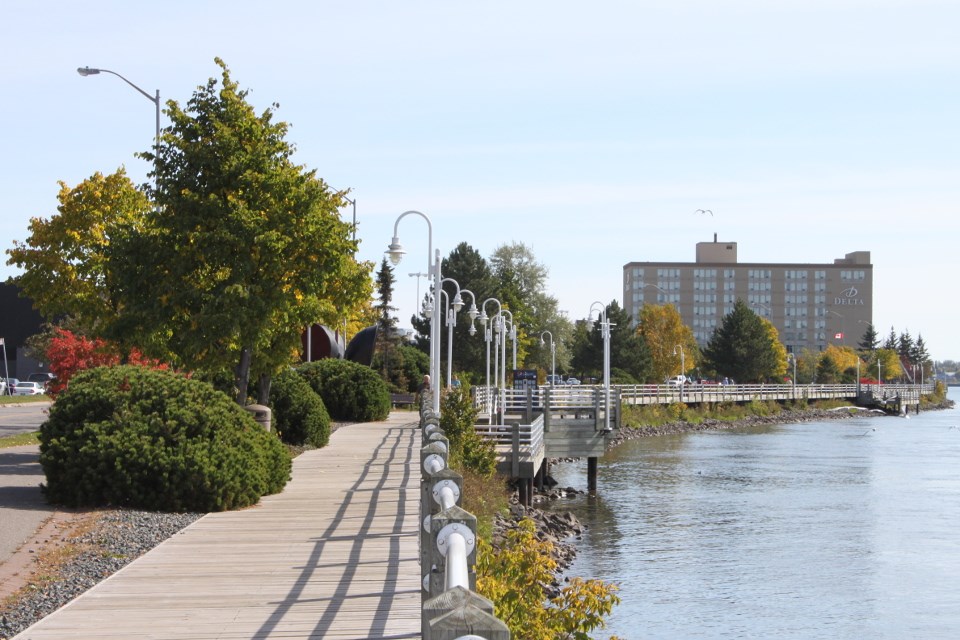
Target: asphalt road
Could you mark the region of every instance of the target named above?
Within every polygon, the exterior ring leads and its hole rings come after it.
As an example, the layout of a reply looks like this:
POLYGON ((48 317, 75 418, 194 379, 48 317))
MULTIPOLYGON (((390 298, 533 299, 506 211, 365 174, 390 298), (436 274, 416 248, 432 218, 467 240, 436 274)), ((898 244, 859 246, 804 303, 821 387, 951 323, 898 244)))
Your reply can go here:
POLYGON ((39 430, 40 426, 47 418, 47 412, 52 402, 48 401, 17 404, 0 405, 0 437, 23 433, 27 433, 39 430))

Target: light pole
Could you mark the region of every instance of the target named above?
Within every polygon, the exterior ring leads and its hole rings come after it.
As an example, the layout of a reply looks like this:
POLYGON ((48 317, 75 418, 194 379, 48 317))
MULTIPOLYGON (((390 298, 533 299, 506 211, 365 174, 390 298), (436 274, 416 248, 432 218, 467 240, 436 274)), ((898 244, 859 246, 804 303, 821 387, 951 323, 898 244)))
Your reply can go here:
POLYGON ((556 347, 552 333, 548 330, 546 330, 541 333, 540 345, 545 347, 544 335, 549 335, 550 339, 551 357, 551 368, 550 387, 554 386, 555 382, 555 347, 556 347))
POLYGON ((419 288, 420 278, 427 277, 431 274, 420 272, 408 273, 408 277, 417 277, 417 285, 416 304, 418 305, 422 304, 419 295, 419 288))
POLYGON ((678 348, 680 352, 681 364, 681 370, 680 374, 681 378, 680 383, 680 401, 683 402, 684 389, 686 380, 685 371, 685 359, 683 347, 684 346, 677 344, 674 349, 673 354, 676 357, 678 348))
POLYGON ((486 395, 488 406, 488 424, 492 424, 493 405, 490 386, 490 359, 491 343, 494 331, 493 322, 493 317, 488 316, 485 310, 487 303, 492 302, 496 304, 498 309, 496 317, 499 317, 502 306, 499 300, 491 297, 482 302, 478 318, 484 325, 484 336, 486 344, 486 395))
MULTIPOLYGON (((507 334, 506 329, 508 321, 513 330, 513 321, 512 312, 508 309, 501 309, 499 315, 500 320, 499 325, 501 337, 500 344, 501 349, 500 386, 501 426, 505 424, 506 402, 506 346, 507 334), (504 314, 509 315, 509 322, 504 316, 504 314)), ((514 361, 515 359, 515 350, 514 352, 514 361)), ((515 332, 513 332, 514 337, 515 339, 515 332)))
POLYGON ((402 259, 404 252, 398 236, 398 227, 401 220, 408 215, 416 215, 422 217, 428 225, 428 272, 432 275, 434 289, 430 339, 430 352, 432 409, 439 416, 440 406, 439 324, 440 306, 441 276, 441 263, 439 250, 434 254, 432 243, 432 224, 429 217, 418 211, 410 210, 401 214, 395 222, 392 241, 386 252, 392 264, 397 265, 402 259))
POLYGON ((787 354, 788 362, 792 362, 793 368, 792 384, 793 390, 793 396, 796 397, 796 357, 792 352, 787 354))
MULTIPOLYGON (((159 147, 160 141, 160 97, 159 90, 156 90, 156 95, 152 96, 120 74, 110 70, 97 68, 83 67, 76 70, 81 76, 85 77, 102 73, 106 73, 114 75, 122 80, 132 87, 149 100, 154 103, 156 112, 155 121, 155 138, 156 146, 159 147)), ((157 162, 158 150, 155 154, 155 167, 157 162)))
POLYGON ((608 322, 606 309, 602 302, 596 301, 591 306, 588 318, 591 318, 595 306, 599 305, 599 311, 598 315, 601 322, 601 332, 603 340, 603 360, 604 396, 605 416, 604 431, 607 432, 611 431, 610 424, 610 323, 608 322))

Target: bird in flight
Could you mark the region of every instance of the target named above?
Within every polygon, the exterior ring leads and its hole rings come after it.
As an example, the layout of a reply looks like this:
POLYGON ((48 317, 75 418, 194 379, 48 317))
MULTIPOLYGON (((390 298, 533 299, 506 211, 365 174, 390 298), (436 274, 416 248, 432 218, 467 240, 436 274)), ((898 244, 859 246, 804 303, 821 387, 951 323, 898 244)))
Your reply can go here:
POLYGON ((712 210, 704 209, 698 209, 693 213, 707 214, 711 214, 709 215, 713 216, 713 214, 712 210))

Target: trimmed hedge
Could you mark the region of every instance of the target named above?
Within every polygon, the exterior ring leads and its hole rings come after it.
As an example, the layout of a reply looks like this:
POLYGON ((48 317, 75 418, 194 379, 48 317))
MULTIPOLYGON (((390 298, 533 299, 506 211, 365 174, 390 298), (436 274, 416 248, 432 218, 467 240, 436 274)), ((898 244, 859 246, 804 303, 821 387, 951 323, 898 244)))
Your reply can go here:
POLYGON ((310 445, 316 447, 322 447, 328 444, 330 433, 330 417, 321 398, 302 377, 288 368, 276 376, 271 383, 269 402, 272 411, 273 427, 283 442, 293 445, 310 445))
POLYGON ((48 480, 43 489, 50 502, 73 506, 118 506, 174 512, 205 512, 239 508, 254 504, 264 495, 279 492, 290 478, 291 460, 280 440, 260 427, 244 409, 207 384, 171 372, 126 365, 93 369, 78 373, 51 409, 49 418, 40 428, 40 461, 48 480))
POLYGON ((329 358, 301 365, 296 370, 322 399, 333 420, 352 422, 366 422, 384 420, 389 414, 391 406, 389 390, 383 379, 369 367, 351 361, 329 358))

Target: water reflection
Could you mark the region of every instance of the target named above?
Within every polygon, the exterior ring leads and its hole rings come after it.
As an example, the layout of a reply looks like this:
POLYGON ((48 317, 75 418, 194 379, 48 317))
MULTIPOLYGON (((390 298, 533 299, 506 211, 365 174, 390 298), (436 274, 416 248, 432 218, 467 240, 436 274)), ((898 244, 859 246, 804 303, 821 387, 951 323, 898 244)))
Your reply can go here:
MULTIPOLYGON (((960 433, 957 410, 900 418, 870 418, 781 426, 732 432, 699 433, 648 438, 624 443, 599 463, 599 493, 559 501, 553 508, 573 511, 589 526, 570 574, 618 581, 623 601, 611 618, 610 632, 625 638, 725 638, 773 636, 780 638, 913 638, 954 638, 960 626, 960 433)), ((586 487, 586 462, 557 464, 552 471, 562 486, 586 487)))

